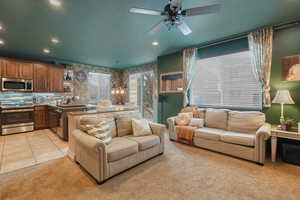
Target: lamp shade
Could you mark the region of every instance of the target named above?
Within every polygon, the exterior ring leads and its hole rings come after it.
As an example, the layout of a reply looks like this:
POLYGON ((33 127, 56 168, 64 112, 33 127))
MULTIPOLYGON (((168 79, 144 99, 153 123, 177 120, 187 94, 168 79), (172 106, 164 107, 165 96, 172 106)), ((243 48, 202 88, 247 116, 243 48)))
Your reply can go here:
POLYGON ((290 95, 290 94, 289 90, 285 89, 283 90, 278 90, 275 97, 272 102, 272 103, 285 104, 295 104, 295 103, 290 95))

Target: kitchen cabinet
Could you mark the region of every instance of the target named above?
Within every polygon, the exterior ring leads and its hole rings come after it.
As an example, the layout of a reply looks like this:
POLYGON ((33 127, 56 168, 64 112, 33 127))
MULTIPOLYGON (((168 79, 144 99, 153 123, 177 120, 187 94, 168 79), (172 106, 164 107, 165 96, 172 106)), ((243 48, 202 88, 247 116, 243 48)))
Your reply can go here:
POLYGON ((49 92, 48 75, 48 65, 44 64, 34 64, 34 91, 37 92, 49 92))
POLYGON ((39 129, 44 129, 49 127, 48 124, 48 106, 44 105, 40 106, 35 106, 34 113, 34 123, 35 121, 34 125, 36 130, 39 129))
POLYGON ((33 65, 32 63, 22 62, 21 64, 20 62, 19 69, 19 78, 22 79, 33 79, 33 65))
POLYGON ((6 78, 19 79, 33 79, 33 64, 28 62, 23 62, 14 60, 6 59, 2 59, 1 61, 2 65, 1 67, 2 77, 6 78))
POLYGON ((64 68, 55 66, 50 66, 48 67, 49 73, 49 81, 48 79, 49 85, 49 92, 56 92, 61 93, 59 92, 64 92, 64 68))
POLYGON ((51 130, 53 132, 57 134, 59 127, 60 129, 60 124, 61 114, 56 108, 50 107, 49 106, 48 119, 49 123, 49 127, 51 130))

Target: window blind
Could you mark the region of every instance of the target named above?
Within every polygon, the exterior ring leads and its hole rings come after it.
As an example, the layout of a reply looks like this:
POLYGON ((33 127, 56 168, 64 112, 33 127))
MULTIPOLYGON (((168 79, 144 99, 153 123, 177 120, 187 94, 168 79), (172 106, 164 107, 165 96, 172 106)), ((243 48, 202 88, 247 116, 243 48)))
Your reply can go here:
POLYGON ((255 77, 252 71, 251 67, 250 52, 247 50, 234 53, 205 58, 197 60, 192 84, 191 85, 190 97, 192 105, 232 108, 240 108, 260 110, 262 106, 262 87, 260 82, 255 77))

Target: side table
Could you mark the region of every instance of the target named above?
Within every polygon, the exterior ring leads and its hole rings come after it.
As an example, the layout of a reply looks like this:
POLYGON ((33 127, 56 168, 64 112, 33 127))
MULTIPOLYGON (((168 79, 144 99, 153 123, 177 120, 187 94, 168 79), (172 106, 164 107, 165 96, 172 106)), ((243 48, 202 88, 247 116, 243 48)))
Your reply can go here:
POLYGON ((271 148, 272 158, 272 162, 274 162, 276 161, 277 149, 277 138, 284 138, 294 140, 299 140, 300 142, 300 133, 291 131, 285 131, 278 128, 278 126, 272 126, 271 135, 271 148))

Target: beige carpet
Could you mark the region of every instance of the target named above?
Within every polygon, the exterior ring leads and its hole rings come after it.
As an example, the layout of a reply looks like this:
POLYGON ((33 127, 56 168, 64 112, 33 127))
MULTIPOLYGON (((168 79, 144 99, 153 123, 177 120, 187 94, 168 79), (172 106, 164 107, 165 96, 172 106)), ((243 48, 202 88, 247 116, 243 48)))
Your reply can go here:
POLYGON ((300 199, 300 167, 279 162, 272 164, 269 160, 264 167, 249 162, 224 155, 180 144, 167 141, 165 154, 155 158, 117 176, 112 178, 102 185, 98 185, 77 165, 67 158, 63 158, 45 163, 32 167, 23 169, 0 176, 0 200, 14 199, 31 200, 48 199, 55 200, 66 199, 75 200, 79 199, 90 200, 96 199, 107 200, 138 200, 158 200, 162 199, 179 200, 208 200, 206 199, 217 200, 225 199, 227 200, 260 199, 264 200, 273 199, 296 200, 300 199))

